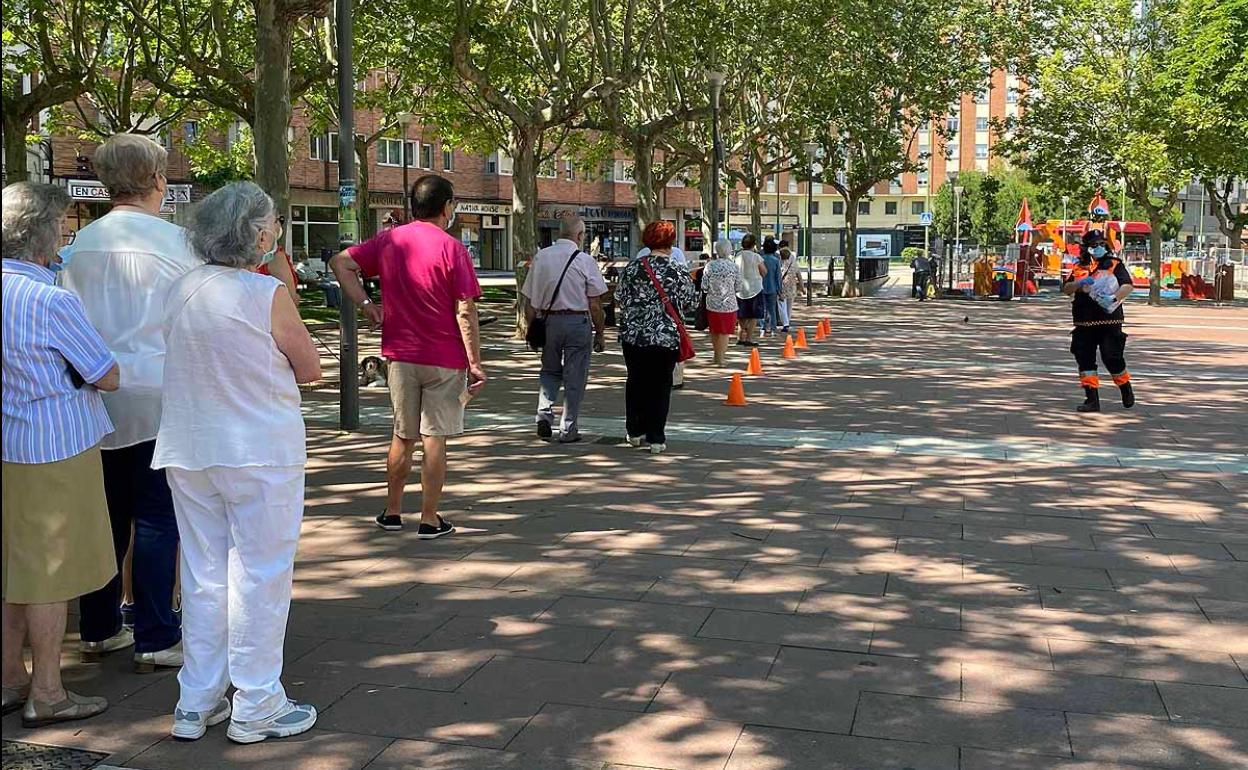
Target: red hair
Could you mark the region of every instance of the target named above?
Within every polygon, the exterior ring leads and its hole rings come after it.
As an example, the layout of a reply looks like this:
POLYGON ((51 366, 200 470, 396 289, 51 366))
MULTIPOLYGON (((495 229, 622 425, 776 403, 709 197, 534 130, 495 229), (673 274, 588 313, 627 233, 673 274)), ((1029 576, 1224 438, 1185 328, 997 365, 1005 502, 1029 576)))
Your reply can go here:
POLYGON ((661 249, 668 249, 674 245, 676 238, 676 232, 675 227, 671 222, 660 220, 648 224, 643 231, 642 238, 643 244, 652 250, 661 249))

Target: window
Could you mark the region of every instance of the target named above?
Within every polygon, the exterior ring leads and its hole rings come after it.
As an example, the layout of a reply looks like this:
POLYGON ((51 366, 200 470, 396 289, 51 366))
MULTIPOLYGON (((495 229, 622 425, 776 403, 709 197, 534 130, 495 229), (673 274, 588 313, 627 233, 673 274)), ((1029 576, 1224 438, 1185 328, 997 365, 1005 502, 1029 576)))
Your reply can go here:
POLYGON ((920 215, 924 213, 925 209, 925 205, 923 201, 913 201, 911 207, 912 215, 920 215))
POLYGON ((416 167, 416 163, 418 151, 419 142, 415 140, 404 140, 404 162, 410 167, 416 167))
POLYGON ((309 135, 309 157, 313 160, 326 160, 328 155, 327 148, 326 135, 317 135, 315 136, 309 135))
POLYGON ((386 138, 378 139, 376 155, 378 165, 387 166, 401 166, 403 163, 403 152, 405 141, 398 139, 386 138))
POLYGON ((487 159, 486 166, 486 173, 511 176, 513 172, 513 159, 502 150, 498 150, 490 155, 487 159))
POLYGON ((769 213, 769 199, 763 197, 760 201, 760 212, 766 214, 764 213, 769 213))
POLYGON ((812 185, 812 194, 823 194, 823 183, 815 181, 812 185))
POLYGON ((434 165, 434 145, 430 143, 421 142, 419 146, 419 168, 428 170, 432 170, 434 165))
POLYGON ((339 134, 336 132, 329 132, 326 136, 326 146, 325 159, 332 163, 337 163, 339 159, 339 134))
POLYGON ((613 178, 615 182, 622 183, 631 184, 635 183, 633 173, 634 168, 631 162, 621 159, 617 159, 614 163, 614 174, 613 178))
POLYGON ((869 215, 871 212, 871 205, 870 201, 860 201, 858 204, 858 215, 869 215))
POLYGON ((184 143, 188 144, 196 141, 198 134, 198 123, 195 121, 188 121, 184 123, 184 143))
POLYGON ((1008 88, 1006 94, 1006 104, 1016 104, 1019 100, 1019 91, 1015 88, 1008 88))
POLYGON ((787 188, 789 193, 796 193, 798 190, 798 183, 797 179, 796 174, 790 174, 788 177, 788 181, 787 188))
POLYGON ((898 203, 895 201, 885 201, 885 214, 891 216, 895 216, 898 212, 898 203))
POLYGON ((553 158, 549 158, 540 162, 537 171, 537 176, 541 178, 557 178, 556 162, 553 158))
POLYGON ((572 182, 575 178, 575 171, 573 161, 569 158, 564 159, 565 175, 565 179, 572 182))
POLYGON ((832 206, 832 214, 838 216, 844 215, 844 201, 833 201, 832 206))
POLYGON ((987 104, 989 100, 990 87, 986 85, 980 88, 976 94, 976 102, 979 104, 987 104))
MULTIPOLYGON (((817 215, 821 212, 819 208, 820 202, 812 200, 810 204, 810 212, 812 216, 817 215)), ((835 203, 834 205, 834 214, 835 212, 835 203)))
POLYGON ((929 184, 929 171, 921 171, 916 173, 916 179, 918 187, 927 187, 929 184))
POLYGON ((454 171, 454 154, 452 149, 444 145, 442 149, 442 171, 454 171))
POLYGON ((989 156, 989 149, 987 143, 980 143, 975 145, 975 155, 976 159, 987 159, 989 156))
POLYGON ((923 120, 916 129, 920 132, 926 132, 930 131, 930 120, 923 120))
POLYGON ((959 131, 960 123, 960 117, 952 116, 947 119, 947 125, 946 123, 947 131, 951 134, 955 134, 959 131))
POLYGON ((777 189, 777 181, 775 175, 771 175, 767 177, 766 184, 766 192, 775 192, 777 189))
POLYGON ((989 117, 976 117, 976 131, 987 131, 989 128, 989 117))

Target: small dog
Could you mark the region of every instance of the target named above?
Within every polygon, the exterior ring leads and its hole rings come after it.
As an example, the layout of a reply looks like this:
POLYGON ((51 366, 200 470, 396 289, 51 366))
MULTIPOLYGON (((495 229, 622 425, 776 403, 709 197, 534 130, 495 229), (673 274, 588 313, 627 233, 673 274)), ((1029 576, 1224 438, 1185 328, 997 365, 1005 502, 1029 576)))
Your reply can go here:
POLYGON ((377 356, 369 356, 362 359, 360 365, 360 386, 368 388, 384 388, 388 387, 387 377, 388 363, 385 359, 377 356))

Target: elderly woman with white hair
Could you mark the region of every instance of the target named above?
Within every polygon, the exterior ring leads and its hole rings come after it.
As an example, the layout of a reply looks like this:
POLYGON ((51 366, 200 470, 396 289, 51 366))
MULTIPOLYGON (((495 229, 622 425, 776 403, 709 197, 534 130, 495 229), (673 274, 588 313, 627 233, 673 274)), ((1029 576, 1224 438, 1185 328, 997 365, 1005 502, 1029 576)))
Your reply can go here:
POLYGON ((32 726, 86 718, 105 711, 105 698, 81 696, 63 688, 59 656, 67 622, 67 601, 102 587, 117 574, 104 489, 100 442, 113 429, 99 392, 117 390, 121 376, 116 361, 73 293, 54 285, 69 196, 60 186, 22 182, 3 188, 3 501, 2 574, 3 580, 3 713, 23 707, 22 724, 32 726), (22 649, 27 641, 32 651, 33 672, 27 672, 22 649))
POLYGON ((713 365, 721 367, 725 365, 724 359, 730 340, 736 329, 738 306, 737 294, 742 290, 743 284, 740 269, 733 258, 731 241, 722 237, 716 244, 710 262, 705 266, 702 276, 702 289, 706 297, 708 323, 713 345, 713 365))
POLYGON ((276 250, 281 234, 271 199, 252 182, 237 182, 215 191, 198 205, 187 230, 191 249, 204 262, 174 283, 167 298, 164 331, 166 343, 162 413, 152 467, 166 468, 180 534, 184 664, 178 676, 180 695, 172 730, 173 737, 190 741, 203 736, 208 727, 232 718, 226 737, 243 744, 303 733, 315 724, 316 708, 288 700, 280 680, 295 556, 304 502, 306 439, 298 385, 321 377, 319 356, 291 298, 279 279, 254 272, 276 250), (231 683, 236 689, 232 704, 223 696, 231 683))

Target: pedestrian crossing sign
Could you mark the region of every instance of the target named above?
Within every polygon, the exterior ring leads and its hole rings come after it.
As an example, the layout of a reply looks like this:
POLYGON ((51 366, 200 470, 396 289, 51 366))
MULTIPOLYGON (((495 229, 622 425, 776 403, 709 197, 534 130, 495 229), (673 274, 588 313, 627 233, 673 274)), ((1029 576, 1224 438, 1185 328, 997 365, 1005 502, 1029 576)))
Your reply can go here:
POLYGON ((933 214, 930 212, 923 212, 920 216, 920 224, 925 227, 930 227, 933 223, 933 214))

